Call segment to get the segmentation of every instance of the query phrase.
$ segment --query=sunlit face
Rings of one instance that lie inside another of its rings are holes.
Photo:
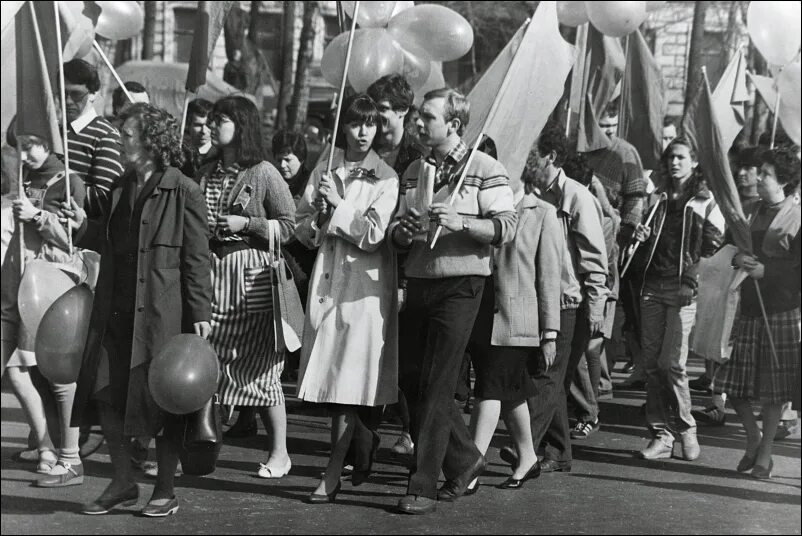
[[[211,131],[211,139],[212,143],[215,147],[222,148],[231,144],[234,139],[236,131],[236,125],[227,115],[221,115],[218,117],[210,119],[209,124]]]
[[[447,122],[444,117],[445,99],[441,97],[437,97],[424,102],[416,119],[416,124],[421,142],[430,147],[436,147],[444,143],[448,137],[458,126],[458,120],[454,120]]]
[[[21,146],[21,161],[26,168],[35,170],[41,168],[41,167],[47,159],[50,153],[45,148],[45,147],[37,143],[28,143]]]
[[[76,84],[65,81],[65,93],[66,99],[65,103],[67,119],[71,122],[78,118],[88,107],[92,105],[92,101],[94,98],[94,94],[90,92],[86,85],[82,84]]]
[[[366,152],[370,149],[377,131],[377,125],[363,122],[354,122],[344,125],[343,130],[348,148],[353,151],[362,153]]]
[[[688,178],[698,163],[691,157],[690,149],[686,146],[681,144],[677,144],[671,147],[666,157],[667,165],[669,174],[672,179],[683,179]]]
[[[149,158],[144,146],[141,128],[137,120],[133,117],[129,117],[123,124],[121,130],[121,135],[123,158],[127,164],[137,164]]]
[[[301,167],[301,162],[295,154],[291,152],[287,152],[276,155],[280,172],[284,180],[288,181],[294,178],[298,173]]]
[[[736,177],[736,186],[739,188],[749,188],[757,185],[759,179],[758,176],[758,168],[755,166],[743,166],[738,169]]]
[[[785,196],[782,184],[777,179],[776,171],[774,166],[770,164],[764,163],[761,167],[758,177],[757,190],[759,195],[762,200],[770,202],[778,198],[782,198]]]
[[[543,156],[538,148],[531,153],[529,160],[530,176],[534,186],[543,190],[549,186],[551,181],[551,176],[549,173],[549,169],[554,160],[551,153],[544,155]]]
[[[193,114],[189,120],[188,128],[192,142],[196,147],[201,147],[208,144],[211,140],[211,131],[208,124],[208,116],[198,116]]]
[[[665,150],[672,140],[673,141],[677,136],[677,132],[676,128],[673,124],[669,124],[671,125],[664,126],[662,130],[662,149]]]
[[[408,109],[400,111],[393,110],[392,106],[388,100],[382,100],[377,103],[377,107],[381,118],[383,131],[388,137],[395,133],[403,131],[405,118],[408,112]]]
[[[617,136],[619,120],[619,116],[604,116],[599,122],[599,126],[602,131],[611,139]]]

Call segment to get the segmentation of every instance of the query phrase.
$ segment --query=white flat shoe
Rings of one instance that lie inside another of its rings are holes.
[[[288,460],[285,466],[279,469],[269,467],[266,463],[260,463],[260,467],[258,471],[258,475],[260,478],[271,479],[276,479],[281,478],[287,475],[292,467],[291,460]]]

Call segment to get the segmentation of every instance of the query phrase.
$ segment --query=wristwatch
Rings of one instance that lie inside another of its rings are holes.
[[[557,339],[558,333],[557,331],[551,330],[544,330],[541,334],[540,338],[541,342],[554,341]]]
[[[470,219],[463,217],[462,220],[462,230],[465,231],[470,231],[471,228],[471,224]]]

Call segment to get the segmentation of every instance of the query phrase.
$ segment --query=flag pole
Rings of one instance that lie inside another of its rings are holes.
[[[19,232],[20,274],[21,277],[24,273],[25,267],[25,251],[24,228],[24,223],[21,221],[17,221]],[[21,156],[21,151],[18,147],[18,155],[19,161],[18,172],[19,170],[18,179],[18,199],[26,195],[24,190],[23,175],[23,164]],[[34,10],[31,3],[31,10]]]
[[[130,103],[134,102],[133,98],[106,55],[99,44],[96,39],[93,41],[93,45],[100,55],[102,59],[111,72],[113,76],[117,82],[119,86],[123,91]]]
[[[190,95],[194,95],[194,93],[187,91],[185,94],[182,111],[181,121],[179,135],[180,139],[183,140],[187,117],[188,109],[188,105],[190,101]]]
[[[59,79],[62,123],[62,130],[64,153],[65,177],[65,199],[67,207],[71,205],[70,163],[68,143],[68,124],[66,110],[66,94],[63,61],[59,6],[59,1],[54,2],[55,23]],[[68,252],[71,256],[73,253],[73,238],[72,227],[68,222],[67,226]],[[40,38],[37,20],[34,12],[34,26],[38,39]]]
[[[358,13],[359,12],[360,2],[356,1],[354,5],[354,11],[352,23],[349,35],[345,61],[338,99],[335,118],[334,129],[332,133],[331,144],[327,165],[327,174],[330,174],[333,164],[336,137],[338,133],[340,117],[347,80],[347,76],[351,55]]]
[[[779,114],[779,107],[781,99],[781,94],[778,87],[775,103],[774,112],[773,123],[770,142],[770,149],[774,149],[776,132],[777,130]]]
[[[484,123],[478,137],[471,150],[470,154],[459,179],[448,201],[449,207],[453,205],[468,173],[469,167],[482,141],[485,136],[485,132],[492,117],[494,116],[501,101],[499,96],[503,95],[511,80],[511,69],[508,67],[498,93],[494,99],[489,112],[485,119]],[[438,225],[436,229],[430,244],[430,249],[434,248],[443,229],[443,225]],[[510,62],[510,68],[517,56],[520,45]],[[524,22],[522,26],[530,24],[531,18],[527,18]]]

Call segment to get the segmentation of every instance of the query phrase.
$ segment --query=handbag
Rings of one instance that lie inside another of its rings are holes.
[[[269,231],[269,243],[272,268],[272,294],[274,317],[274,335],[276,351],[286,349],[291,352],[300,348],[304,324],[304,314],[299,294],[293,276],[286,263],[281,251],[279,222],[271,219],[268,223]]]
[[[185,416],[184,437],[179,455],[184,474],[201,476],[210,474],[215,471],[217,461],[223,442],[223,429],[219,396],[216,392],[201,409]]]

